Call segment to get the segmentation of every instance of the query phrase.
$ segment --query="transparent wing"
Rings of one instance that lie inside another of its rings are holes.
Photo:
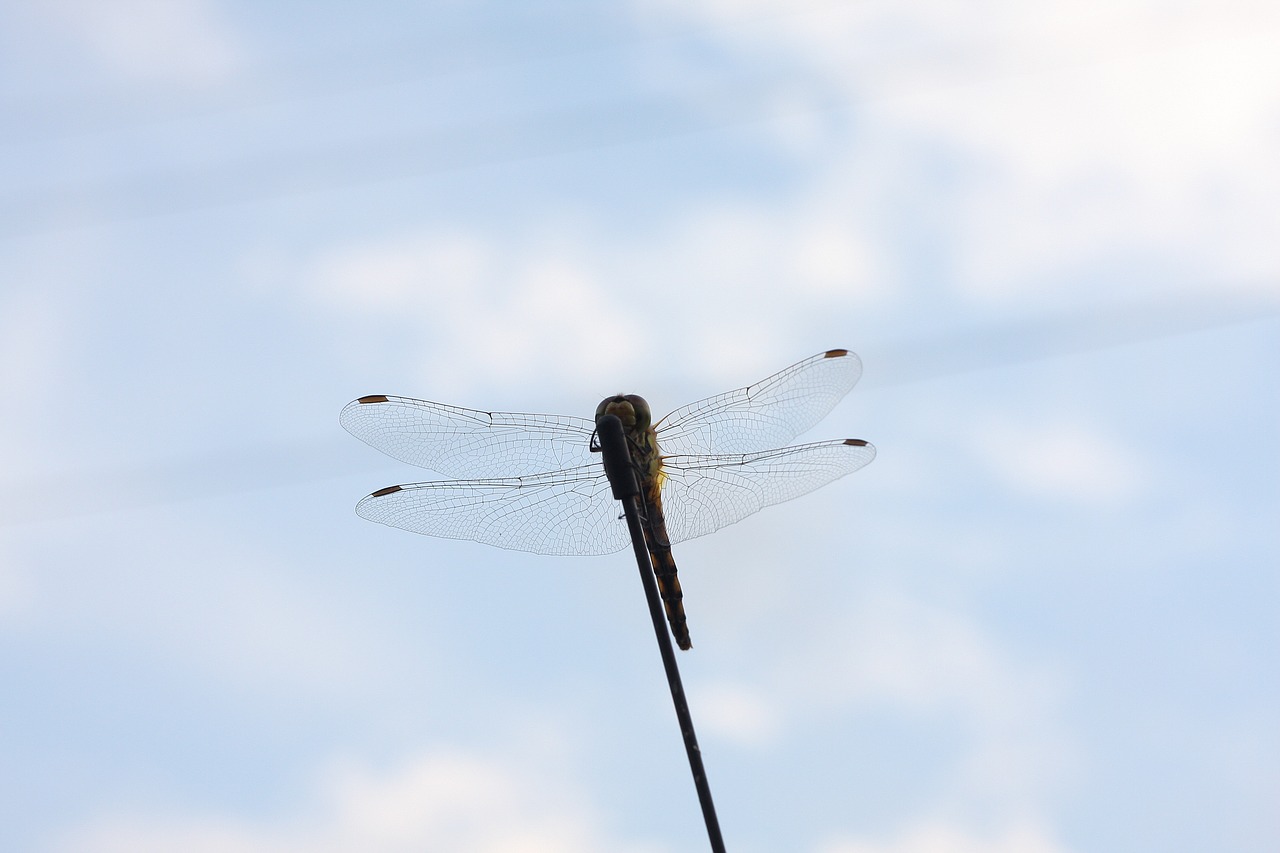
[[[397,460],[433,470],[449,477],[466,478],[516,477],[584,466],[593,461],[588,446],[595,425],[589,420],[567,416],[486,412],[402,397],[373,395],[349,403],[340,414],[340,423],[356,437]]]
[[[689,404],[670,413],[657,426],[659,447],[662,453],[674,455],[699,454],[752,453],[783,446],[821,420],[857,382],[861,374],[861,362],[857,355],[846,350],[836,349],[815,355],[755,384]]]
[[[663,485],[662,500],[668,535],[673,543],[702,536],[739,521],[765,507],[801,496],[865,466],[875,458],[875,447],[862,441],[852,439],[808,444],[743,455],[682,456],[663,458],[663,468],[666,478]]]
[[[427,535],[472,540],[508,549],[554,555],[595,555],[613,553],[629,544],[627,525],[621,518],[621,505],[614,499],[600,462],[593,465],[527,477],[428,482],[384,488],[360,500],[355,510],[364,519]]]

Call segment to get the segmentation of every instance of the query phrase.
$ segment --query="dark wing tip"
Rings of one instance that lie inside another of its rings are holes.
[[[394,493],[403,489],[400,485],[395,485],[380,489],[370,494],[369,497],[379,497]]]
[[[847,356],[850,352],[846,349],[833,349],[825,352],[824,355],[825,358],[835,358]]]
[[[850,446],[867,446],[870,444],[867,441],[858,439],[846,439],[843,443]]]
[[[382,403],[388,401],[388,397],[385,395],[369,395],[358,398],[356,402],[362,404]]]

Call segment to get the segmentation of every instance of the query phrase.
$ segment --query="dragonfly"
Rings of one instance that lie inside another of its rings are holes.
[[[487,412],[405,397],[373,394],[355,399],[341,410],[340,424],[356,437],[397,460],[433,471],[448,478],[381,488],[357,502],[356,511],[361,518],[420,534],[475,541],[508,549],[550,555],[604,555],[629,547],[630,539],[598,454],[594,452],[595,420],[565,415]],[[876,448],[860,438],[785,446],[824,418],[858,381],[863,367],[856,353],[833,348],[804,360],[758,382],[677,408],[655,423],[647,402],[637,395],[618,394],[599,403],[595,417],[613,413],[620,418],[640,483],[642,527],[672,634],[681,650],[692,646],[671,546],[719,530],[771,505],[797,498],[871,463]]]

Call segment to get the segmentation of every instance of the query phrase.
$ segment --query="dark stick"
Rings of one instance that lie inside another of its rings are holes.
[[[597,429],[604,466],[612,487],[614,497],[622,502],[627,523],[676,712],[713,853],[724,853],[725,849],[703,763],[665,618],[639,518],[638,498],[640,490],[620,420],[614,415],[604,415],[597,420]]]

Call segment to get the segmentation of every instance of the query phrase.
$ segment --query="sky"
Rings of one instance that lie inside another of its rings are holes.
[[[397,394],[481,409],[590,415],[605,395],[639,392],[660,412],[760,379],[815,353],[843,346],[863,358],[863,382],[805,439],[862,438],[879,448],[867,469],[676,549],[694,649],[678,656],[728,849],[817,853],[1047,853],[1272,851],[1280,847],[1280,525],[1280,156],[1280,10],[1265,2],[867,2],[251,3],[234,0],[12,0],[0,6],[0,690],[0,848],[45,853],[409,851],[674,853],[706,849],[706,837],[631,557],[544,557],[407,533],[360,520],[353,505],[376,488],[434,476],[376,453],[337,425],[340,407],[362,394]]]

